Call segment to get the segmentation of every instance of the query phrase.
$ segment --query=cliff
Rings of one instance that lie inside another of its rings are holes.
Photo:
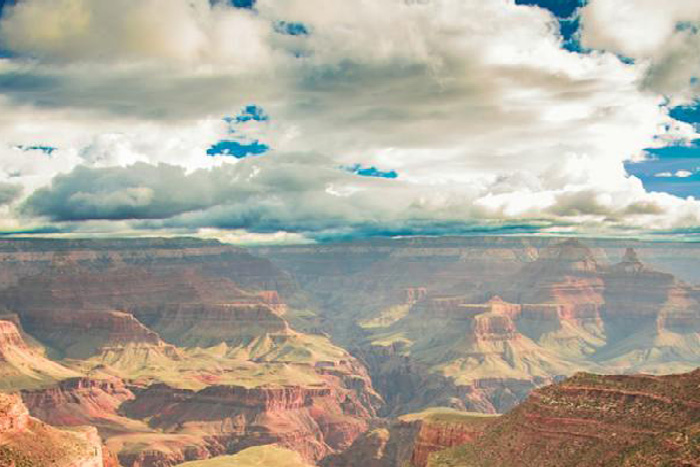
[[[17,390],[44,386],[52,384],[56,381],[78,374],[44,357],[40,349],[28,346],[14,323],[10,321],[0,320],[0,390]]]
[[[103,467],[104,463],[101,442],[96,430],[92,427],[70,430],[59,430],[43,423],[29,416],[27,409],[18,395],[0,394],[0,465],[7,466],[50,466],[63,467]]]
[[[115,428],[127,424],[117,415],[120,405],[126,401],[134,399],[134,394],[127,388],[122,380],[117,378],[98,379],[85,377],[78,377],[64,380],[52,387],[39,390],[23,391],[22,399],[32,415],[41,420],[55,426],[76,426],[89,425],[104,428]]]
[[[700,370],[687,374],[664,376],[637,375],[633,376],[598,376],[590,374],[578,374],[561,383],[536,390],[525,402],[490,426],[479,440],[473,443],[433,455],[428,465],[444,467],[457,466],[574,466],[691,465],[697,461],[698,435],[697,427],[700,420]]]
[[[268,387],[250,388],[231,386],[211,386],[200,391],[178,390],[162,385],[155,385],[138,393],[135,400],[124,404],[122,411],[131,418],[147,420],[150,427],[164,433],[197,436],[204,440],[211,455],[219,454],[220,446],[226,446],[229,452],[235,452],[255,445],[274,444],[295,450],[309,461],[315,461],[329,454],[348,447],[358,436],[367,429],[368,421],[374,414],[371,406],[366,406],[354,391],[340,387]],[[129,465],[130,459],[127,454],[119,457]]]
[[[432,453],[444,450],[453,447],[477,442],[487,429],[495,422],[498,418],[474,414],[455,413],[438,413],[429,415],[422,419],[421,428],[415,440],[410,462],[413,467],[426,467]]]
[[[390,421],[385,419],[376,420],[370,430],[363,434],[346,450],[338,454],[327,457],[320,463],[324,467],[352,467],[356,466],[379,467],[394,467],[399,466],[426,467],[430,454],[455,446],[476,442],[488,427],[495,421],[496,417],[486,416],[479,414],[470,414],[444,408],[433,408],[417,414],[406,415]]]

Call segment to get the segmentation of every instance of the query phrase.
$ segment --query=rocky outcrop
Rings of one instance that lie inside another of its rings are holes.
[[[132,418],[147,419],[149,426],[165,433],[197,435],[201,437],[212,455],[219,454],[222,445],[227,452],[236,452],[247,447],[268,444],[277,444],[299,452],[305,459],[313,461],[347,447],[367,428],[369,419],[374,415],[373,408],[366,406],[354,391],[340,387],[271,387],[250,388],[229,386],[211,386],[200,391],[178,390],[162,385],[155,385],[138,393],[136,400],[124,404],[123,409],[125,414]]]
[[[134,399],[134,394],[127,388],[122,380],[117,378],[107,378],[99,379],[84,377],[65,379],[55,386],[40,390],[23,391],[22,396],[24,402],[33,416],[55,426],[73,426],[90,425],[108,428],[117,426],[118,410],[122,403]]]
[[[29,424],[29,412],[19,396],[15,394],[0,394],[0,434],[22,431],[26,430]]]
[[[388,467],[403,466],[410,462],[416,438],[420,430],[421,424],[420,420],[405,421],[400,419],[390,421],[386,419],[376,419],[369,430],[359,436],[349,448],[339,453],[328,456],[319,463],[322,467],[353,467],[357,466],[370,467]]]
[[[165,304],[157,306],[138,306],[131,309],[133,313],[170,342],[180,346],[193,347],[209,347],[225,343],[232,346],[243,345],[264,334],[284,335],[291,332],[290,326],[281,315],[279,305],[271,306],[266,303],[252,301],[248,303],[225,303]]]
[[[683,465],[691,456],[691,436],[700,420],[700,370],[688,374],[665,376],[598,376],[590,374],[578,374],[561,383],[537,390],[520,406],[494,423],[476,442],[431,456],[429,465],[445,467],[498,465],[506,467],[520,465],[557,466]],[[668,462],[634,463],[645,458],[649,460],[654,458]]]
[[[0,390],[16,390],[40,387],[52,384],[56,381],[76,375],[76,373],[55,362],[47,359],[39,349],[27,345],[14,322],[0,319]]]
[[[643,263],[634,249],[626,249],[619,263],[608,264],[604,254],[574,240],[556,243],[540,251],[537,258],[521,267],[509,282],[491,284],[498,289],[483,301],[474,302],[474,286],[466,286],[462,293],[429,293],[410,306],[409,310],[394,320],[363,320],[364,340],[358,343],[355,351],[369,365],[375,384],[387,401],[385,415],[416,411],[430,403],[481,412],[505,412],[521,401],[531,390],[582,370],[605,372],[663,372],[686,371],[700,363],[700,301],[693,289],[669,274],[657,271]]]
[[[385,419],[376,420],[368,431],[362,435],[346,450],[341,453],[329,456],[320,463],[324,467],[352,467],[356,466],[379,467],[394,467],[398,466],[425,467],[431,454],[454,446],[475,442],[497,418],[478,414],[469,414],[447,409],[432,409],[423,413],[408,415],[390,421]]]
[[[59,430],[30,417],[27,409],[24,405],[20,396],[16,394],[0,394],[0,465],[7,466],[35,466],[80,467],[104,467],[104,462],[101,441],[96,429],[92,427],[76,429],[69,431]]]
[[[454,447],[476,442],[498,418],[475,415],[454,413],[430,415],[422,419],[420,430],[416,437],[411,458],[411,466],[416,467],[426,467],[432,453]]]

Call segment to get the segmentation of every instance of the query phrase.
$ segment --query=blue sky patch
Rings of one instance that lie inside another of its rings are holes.
[[[231,5],[238,8],[244,8],[251,9],[255,6],[256,0],[230,0]]]
[[[294,22],[278,21],[274,26],[275,31],[281,34],[296,36],[302,36],[309,35],[310,32],[308,28],[305,24],[298,22]]]
[[[251,143],[243,143],[231,140],[223,140],[211,146],[207,151],[207,155],[211,157],[220,156],[226,156],[233,157],[237,159],[242,159],[251,156],[257,156],[265,153],[270,149],[269,146],[261,143],[257,140]]]
[[[14,146],[18,149],[25,152],[32,151],[40,151],[49,156],[52,156],[53,152],[57,151],[59,148],[49,146],[41,145],[35,145],[27,146],[23,145]]]
[[[398,178],[398,173],[394,170],[386,171],[382,171],[378,169],[374,166],[364,167],[360,164],[354,164],[354,165],[343,167],[345,171],[361,176],[370,177],[377,177],[381,178],[394,179]]]
[[[248,105],[242,109],[240,113],[235,117],[224,117],[223,121],[226,121],[229,125],[234,124],[244,123],[250,121],[255,121],[262,122],[269,121],[269,117],[266,113],[263,108],[255,105]]]
[[[673,119],[697,125],[700,124],[700,102],[693,105],[687,106],[681,106],[675,107],[670,110],[669,114]]]
[[[682,197],[693,196],[700,199],[700,140],[696,140],[690,146],[671,146],[647,150],[650,159],[640,162],[626,164],[626,169],[628,173],[637,177],[643,182],[645,189],[652,191],[658,191],[670,193]]]
[[[585,0],[516,0],[516,5],[537,6],[549,10],[558,18],[568,18],[573,16],[578,8],[586,5],[587,1]]]
[[[547,9],[558,19],[563,48],[572,52],[585,53],[589,51],[583,48],[580,43],[580,19],[577,13],[579,8],[587,4],[587,0],[516,0],[516,5],[534,6]]]

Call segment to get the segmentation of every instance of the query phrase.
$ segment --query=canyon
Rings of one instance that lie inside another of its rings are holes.
[[[559,384],[549,386],[534,391],[525,402],[490,425],[478,439],[458,447],[435,453],[429,459],[428,466],[484,466],[499,465],[518,466],[533,465],[545,467],[553,466],[694,466],[700,461],[700,393],[700,369],[690,373],[666,376],[634,375],[601,376],[585,373],[579,373]]]
[[[493,449],[494,427],[524,431],[512,418],[543,397],[571,406],[565,388],[594,374],[621,375],[602,378],[600,384],[612,385],[626,374],[645,373],[655,378],[692,371],[700,365],[700,289],[691,284],[698,278],[691,262],[700,252],[695,245],[597,239],[580,240],[540,237],[370,239],[343,244],[283,246],[246,249],[198,239],[0,240],[0,391],[19,397],[34,426],[77,434],[100,447],[100,466],[168,467],[185,463],[214,464],[229,457],[256,459],[292,451],[299,457],[292,463],[323,466],[426,467],[445,456],[456,449]],[[647,439],[634,438],[640,456],[655,451]],[[584,396],[600,401],[607,392],[586,390]],[[513,454],[492,465],[518,465]],[[666,427],[654,428],[660,437],[671,436]],[[691,422],[678,429],[692,438]],[[654,398],[639,399],[645,408]]]

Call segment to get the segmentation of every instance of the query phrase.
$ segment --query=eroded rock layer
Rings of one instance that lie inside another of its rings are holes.
[[[92,427],[68,430],[60,430],[52,427],[31,417],[18,394],[0,394],[0,465],[9,467],[20,466],[92,467],[104,467],[104,462],[101,441],[96,429]]]
[[[429,465],[434,467],[469,466],[620,466],[696,465],[700,455],[700,433],[697,428],[700,423],[700,370],[687,374],[664,376],[637,375],[633,376],[600,376],[582,373],[574,376],[561,383],[536,390],[524,403],[493,423],[478,440],[465,446],[431,455]]]

